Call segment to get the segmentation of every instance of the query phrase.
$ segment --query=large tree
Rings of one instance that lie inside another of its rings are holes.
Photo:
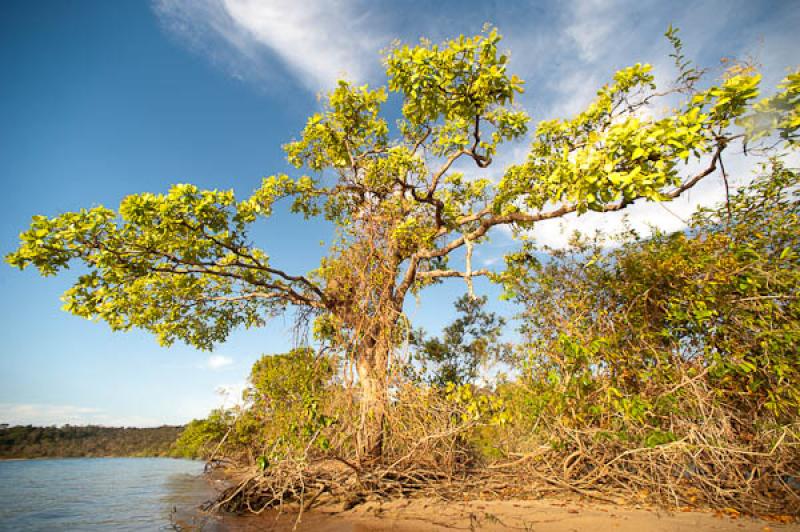
[[[44,275],[54,275],[79,261],[87,270],[64,295],[65,310],[77,315],[106,321],[114,330],[143,329],[153,332],[163,345],[179,340],[205,350],[224,340],[233,328],[260,326],[265,320],[292,307],[316,319],[315,333],[340,347],[357,369],[362,409],[361,449],[372,455],[380,453],[383,414],[387,398],[387,368],[402,325],[403,305],[408,295],[445,278],[471,279],[491,273],[471,266],[472,248],[484,242],[492,228],[505,225],[527,230],[537,222],[588,211],[619,211],[637,200],[662,201],[675,198],[715,171],[727,146],[742,135],[734,123],[747,115],[750,102],[757,97],[759,76],[748,68],[730,72],[719,84],[700,88],[700,73],[682,58],[676,35],[669,33],[676,47],[677,83],[658,92],[649,64],[637,64],[617,72],[586,110],[571,119],[542,121],[533,133],[526,161],[507,167],[497,182],[485,176],[502,145],[527,136],[529,116],[514,103],[524,84],[507,70],[509,58],[498,51],[499,35],[493,30],[472,38],[463,37],[437,45],[428,42],[393,48],[385,58],[388,89],[402,95],[402,119],[392,128],[381,115],[388,91],[340,82],[327,98],[323,111],[310,117],[299,138],[285,146],[289,162],[306,175],[266,177],[251,196],[237,201],[232,191],[202,190],[187,184],[174,185],[166,194],[144,193],[125,197],[116,211],[101,206],[51,217],[35,216],[18,249],[5,259],[21,269],[34,265]],[[290,199],[292,211],[308,218],[323,217],[335,226],[335,244],[316,270],[303,274],[285,272],[248,235],[248,227],[260,218],[270,216],[276,201]],[[450,268],[447,258],[464,249],[465,268]],[[651,112],[658,97],[674,106],[666,113]],[[796,107],[797,81],[783,92]],[[786,117],[776,111],[773,123]]]

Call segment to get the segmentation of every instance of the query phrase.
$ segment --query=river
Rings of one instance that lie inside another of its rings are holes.
[[[215,491],[207,479],[202,477],[203,462],[162,458],[75,458],[59,459],[0,461],[0,531],[103,530],[144,530],[215,529],[213,518],[202,515],[197,509],[201,503],[213,497]]]

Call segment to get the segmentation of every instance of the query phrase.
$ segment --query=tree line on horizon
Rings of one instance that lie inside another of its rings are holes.
[[[51,426],[16,425],[0,428],[0,459],[88,457],[150,457],[171,456],[174,444],[185,426],[164,426],[148,428],[124,427],[109,427],[92,425],[80,426],[71,425]]]

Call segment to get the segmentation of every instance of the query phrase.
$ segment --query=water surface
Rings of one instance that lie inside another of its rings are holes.
[[[201,477],[203,462],[162,458],[75,458],[13,461],[0,461],[0,530],[30,531],[75,530],[175,530],[175,510],[184,523],[202,525],[204,518],[196,510],[200,504],[214,495],[214,490],[206,479]]]

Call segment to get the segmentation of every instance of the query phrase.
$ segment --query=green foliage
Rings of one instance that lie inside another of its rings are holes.
[[[460,414],[462,422],[472,421],[498,425],[502,425],[510,421],[510,415],[505,406],[503,399],[498,395],[479,391],[473,384],[455,384],[451,382],[444,386],[444,397],[463,409]]]
[[[564,202],[576,205],[578,212],[607,210],[614,202],[629,202],[641,197],[651,200],[666,199],[663,192],[667,186],[679,186],[681,163],[715,151],[720,128],[729,128],[733,119],[743,116],[750,101],[758,95],[757,88],[760,77],[752,73],[743,73],[728,78],[721,84],[697,93],[667,117],[659,118],[640,112],[648,97],[636,98],[639,93],[656,90],[650,65],[637,64],[615,73],[613,82],[598,91],[596,99],[586,110],[570,120],[553,120],[540,123],[526,163],[510,167],[499,185],[500,192],[493,206],[496,212],[509,212],[520,201],[532,209],[542,209],[547,203]]]
[[[251,196],[237,201],[231,191],[203,190],[188,184],[175,185],[167,194],[139,194],[126,197],[116,211],[101,206],[50,217],[37,215],[6,262],[21,269],[34,266],[44,275],[54,275],[80,262],[87,270],[64,295],[64,309],[76,315],[107,322],[114,330],[144,329],[155,334],[164,345],[179,340],[207,350],[225,339],[233,328],[258,326],[290,306],[303,307],[353,330],[378,314],[389,315],[382,328],[397,328],[404,297],[444,278],[463,277],[463,273],[448,269],[447,256],[465,245],[483,243],[489,230],[498,225],[524,225],[576,211],[621,209],[637,198],[660,200],[673,198],[698,181],[681,177],[684,162],[715,158],[737,136],[736,121],[756,138],[774,127],[791,143],[797,126],[797,74],[789,75],[781,93],[748,109],[758,92],[759,75],[749,69],[735,67],[721,83],[699,90],[700,72],[685,59],[675,30],[668,31],[679,72],[676,88],[658,92],[649,65],[639,64],[618,71],[586,110],[571,119],[542,121],[537,127],[526,163],[510,166],[499,183],[452,169],[461,157],[487,168],[503,143],[524,137],[529,116],[514,105],[524,83],[508,71],[508,56],[499,50],[501,36],[489,27],[482,34],[434,44],[424,40],[415,46],[395,46],[385,57],[388,89],[401,95],[403,116],[394,139],[382,114],[388,91],[340,82],[324,101],[323,110],[309,119],[299,138],[284,146],[290,163],[311,175],[267,177]],[[324,216],[336,224],[338,238],[318,269],[301,276],[274,268],[267,253],[251,243],[247,228],[260,218],[270,216],[277,201],[290,200],[290,210],[308,217]],[[678,92],[687,100],[661,116],[654,116],[651,105],[658,97]],[[352,293],[366,294],[362,306],[353,301]],[[374,332],[375,336],[392,337],[397,331]],[[768,116],[766,123],[752,117]]]
[[[664,35],[673,47],[673,51],[670,55],[674,60],[677,71],[680,73],[676,81],[678,85],[686,88],[690,88],[701,79],[703,72],[695,66],[691,61],[686,58],[683,52],[683,41],[678,37],[679,31],[670,24]]]
[[[299,348],[284,354],[266,355],[254,364],[250,377],[250,386],[244,395],[251,406],[252,414],[265,424],[269,438],[295,450],[311,442],[324,449],[330,444],[321,432],[336,421],[324,413],[326,389],[334,374],[333,361],[326,357],[318,357],[311,348]]]
[[[523,81],[507,72],[508,55],[498,55],[498,44],[502,37],[492,28],[487,33],[471,38],[461,37],[438,46],[423,40],[420,46],[413,47],[405,46],[393,49],[386,59],[390,90],[401,92],[405,98],[403,109],[405,121],[401,123],[401,131],[410,132],[431,128],[435,141],[432,148],[437,155],[447,155],[466,148],[473,143],[483,151],[481,162],[487,165],[501,142],[519,137],[527,131],[528,115],[512,108],[515,94],[523,92]],[[482,118],[493,128],[491,139],[481,140],[471,134],[474,123]]]
[[[508,360],[511,349],[510,344],[501,342],[500,337],[506,320],[496,314],[484,310],[487,300],[487,296],[477,297],[464,295],[455,302],[455,307],[460,316],[443,330],[443,338],[427,338],[423,330],[417,331],[413,336],[413,340],[418,350],[414,359],[420,366],[419,375],[432,384],[442,386],[449,384],[461,385],[475,382],[482,367],[493,362]]]
[[[318,355],[310,348],[298,348],[282,354],[264,355],[252,367],[248,386],[243,393],[244,405],[235,408],[213,410],[206,419],[191,421],[175,444],[175,455],[208,458],[217,450],[216,456],[239,459],[254,463],[262,469],[267,469],[270,464],[288,456],[302,456],[310,445],[319,450],[327,449],[330,443],[324,432],[335,423],[335,419],[326,413],[329,409],[328,400],[336,367],[333,359]]]
[[[366,86],[354,87],[344,81],[340,81],[337,88],[330,93],[327,103],[327,112],[310,117],[299,141],[290,143],[285,146],[289,162],[298,168],[305,166],[316,171],[328,168],[346,168],[354,163],[354,159],[363,155],[366,150],[387,148],[388,125],[379,115],[381,106],[386,100],[386,93],[384,89],[372,91]]]
[[[191,185],[175,185],[167,195],[144,194],[128,196],[121,204],[118,214],[102,207],[51,217],[35,216],[30,229],[21,235],[21,248],[7,257],[9,263],[20,268],[34,266],[44,275],[54,275],[75,260],[81,260],[89,269],[64,295],[64,310],[85,318],[104,320],[115,330],[127,330],[136,327],[152,331],[165,346],[179,339],[203,349],[223,340],[233,327],[261,325],[266,315],[285,306],[286,302],[268,297],[268,292],[286,285],[271,272],[268,257],[261,252],[247,247],[244,221],[240,219],[232,192],[202,191]],[[228,300],[239,292],[243,284],[260,287],[264,297],[241,299],[233,304]]]
[[[526,261],[524,256],[515,257],[506,280],[516,299],[526,306],[524,330],[529,340],[524,375],[531,393],[528,413],[562,416],[574,425],[593,425],[617,431],[633,426],[654,426],[643,443],[649,446],[672,439],[670,420],[702,415],[688,410],[687,382],[701,381],[713,391],[715,403],[739,413],[740,419],[780,423],[793,423],[800,411],[800,364],[797,357],[800,325],[800,202],[798,198],[800,175],[775,160],[749,188],[737,192],[726,206],[698,211],[687,231],[671,234],[657,233],[651,238],[624,237],[618,248],[604,249],[601,240],[576,239],[570,250],[552,251],[552,259],[542,263]],[[753,431],[753,425],[736,430]]]
[[[283,354],[265,355],[254,364],[249,379],[250,384],[245,397],[259,407],[274,409],[286,409],[315,400],[333,375],[333,366],[329,359],[322,357],[318,358],[311,348],[299,348]]]
[[[788,75],[779,86],[780,91],[776,95],[764,99],[756,103],[753,107],[753,112],[741,118],[739,122],[745,129],[750,140],[757,140],[770,134],[774,131],[778,132],[781,139],[792,145],[798,145],[798,129],[800,129],[800,71],[795,71]]]
[[[210,458],[214,451],[219,447],[235,420],[233,412],[215,408],[206,419],[194,419],[186,426],[176,441],[172,453],[173,455],[188,458]]]

